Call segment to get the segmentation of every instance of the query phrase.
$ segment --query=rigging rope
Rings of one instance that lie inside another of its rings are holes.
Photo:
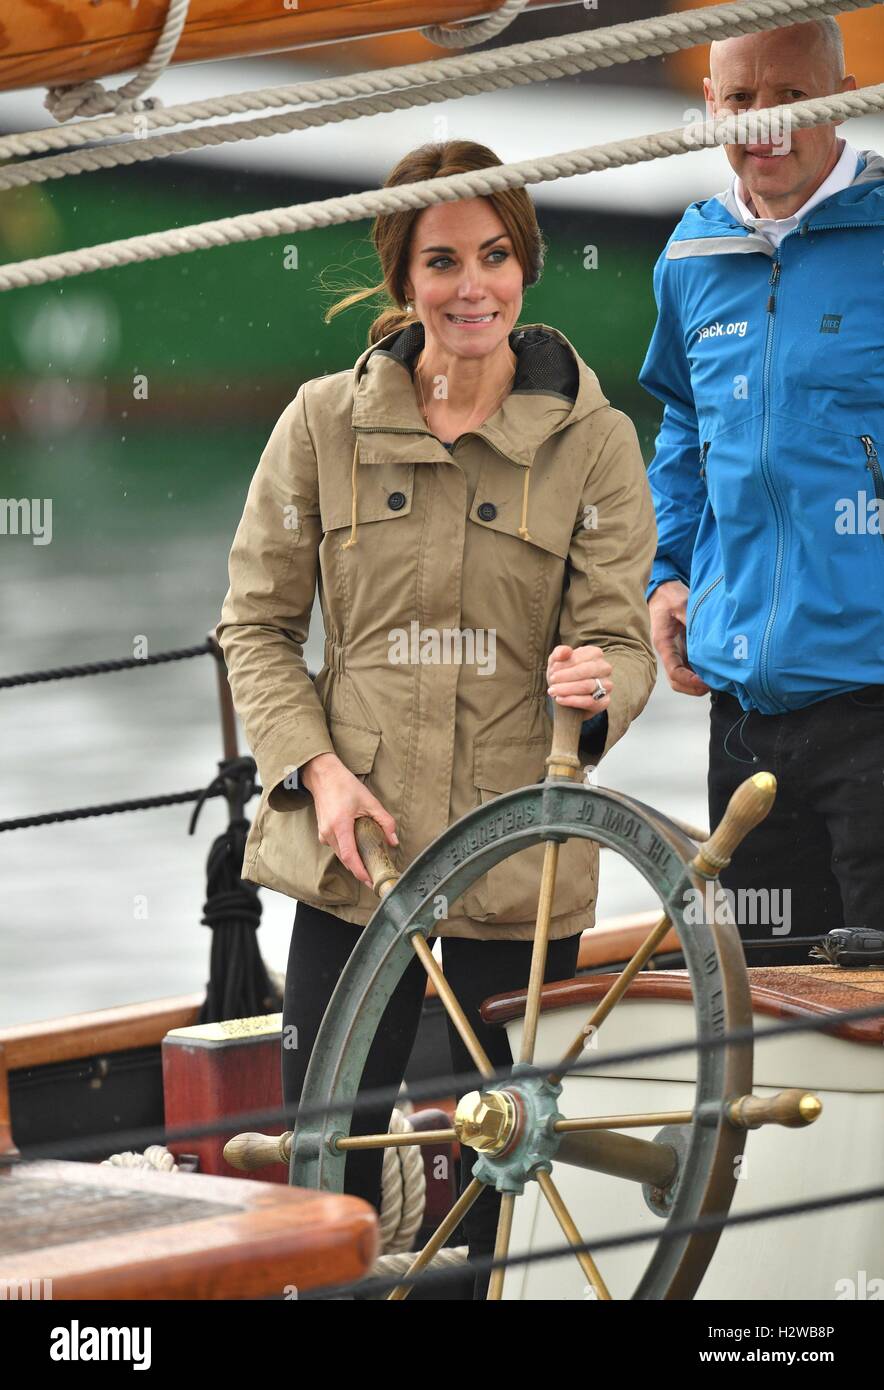
[[[154,127],[181,125],[218,117],[282,106],[312,104],[384,94],[401,89],[449,83],[449,97],[474,94],[478,86],[459,87],[463,78],[477,83],[491,76],[521,71],[533,82],[676,52],[708,42],[860,9],[872,8],[882,0],[735,0],[731,3],[608,26],[594,31],[532,41],[477,54],[460,55],[361,73],[249,91],[153,110],[150,120]],[[145,135],[145,117],[118,115],[81,122],[68,128],[49,128],[0,136],[0,158],[38,154],[85,145],[90,141],[118,136]]]
[[[757,111],[620,141],[615,141],[562,153],[429,180],[215,220],[104,243],[59,254],[30,259],[0,267],[0,291],[46,283],[84,273],[253,240],[314,229],[463,198],[481,197],[502,190],[687,153],[705,144],[743,143],[773,138],[785,128],[799,129],[884,110],[883,84]]]
[[[214,648],[207,639],[201,644],[186,648],[169,650],[148,657],[115,659],[59,668],[24,673],[0,678],[0,689],[14,688],[25,685],[147,667],[183,660],[214,653]]]

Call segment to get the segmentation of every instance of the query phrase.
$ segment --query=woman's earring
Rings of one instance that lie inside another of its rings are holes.
[[[406,312],[411,315],[414,311],[414,307],[411,301],[407,301],[406,306]]]

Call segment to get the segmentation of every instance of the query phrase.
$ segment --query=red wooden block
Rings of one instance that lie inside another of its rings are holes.
[[[197,1125],[239,1113],[282,1108],[281,1058],[281,1013],[173,1029],[162,1042],[165,1119],[168,1128]],[[223,1132],[200,1138],[184,1139],[167,1145],[175,1155],[198,1154],[200,1173],[288,1183],[288,1166],[280,1161],[248,1174],[232,1167],[223,1159],[223,1148],[228,1139],[251,1126],[235,1122]],[[286,1125],[261,1126],[262,1133],[283,1134]]]

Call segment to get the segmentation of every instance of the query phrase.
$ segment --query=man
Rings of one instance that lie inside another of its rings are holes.
[[[654,290],[660,315],[639,380],[666,406],[649,473],[660,539],[648,591],[653,640],[675,692],[711,698],[709,804],[711,825],[717,824],[735,787],[756,771],[773,771],[779,788],[772,812],[746,839],[721,877],[745,940],[772,944],[744,948],[749,965],[807,962],[809,944],[795,941],[845,926],[884,927],[884,158],[837,137],[837,123],[793,131],[784,150],[767,143],[725,146],[734,175],[727,191],[688,208],[655,267]],[[837,21],[827,19],[713,43],[703,91],[714,114],[765,108],[856,88],[854,77],[843,73],[843,48]]]

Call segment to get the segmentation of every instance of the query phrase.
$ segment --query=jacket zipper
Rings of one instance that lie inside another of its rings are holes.
[[[770,378],[772,359],[772,342],[775,324],[776,295],[781,267],[778,248],[775,254],[769,282],[770,290],[766,307],[768,316],[763,367],[763,426],[761,460],[762,475],[775,515],[777,535],[773,592],[770,609],[762,640],[759,671],[761,683],[767,695],[773,699],[767,677],[769,648],[778,606],[780,583],[783,565],[784,533],[780,502],[774,483],[768,454],[770,417]]]
[[[710,584],[706,588],[699,597],[692,611],[691,616],[686,631],[686,636],[689,634],[700,607],[715,588],[724,579],[724,573],[722,573]]]
[[[699,474],[700,480],[705,483],[706,479],[706,469],[707,457],[711,441],[704,441],[701,447],[700,456],[700,465]]]
[[[873,437],[861,434],[860,438],[867,457],[867,466],[872,476],[876,497],[883,506],[878,511],[884,510],[884,474]],[[880,529],[879,521],[879,534],[884,542],[884,530]]]

